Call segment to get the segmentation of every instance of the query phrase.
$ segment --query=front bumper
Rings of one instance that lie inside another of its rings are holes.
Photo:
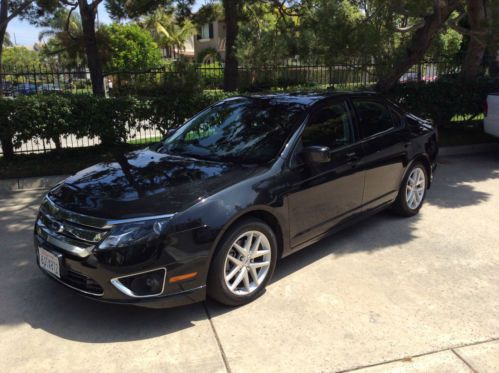
[[[185,256],[180,260],[175,260],[166,246],[162,254],[143,260],[136,264],[123,266],[117,265],[110,265],[93,253],[84,258],[76,256],[48,242],[35,232],[34,243],[37,263],[41,271],[53,280],[86,297],[94,300],[111,303],[142,306],[152,308],[169,308],[203,301],[206,296],[206,259],[201,255],[187,257]],[[153,270],[158,268],[164,268],[166,273],[161,293],[153,296],[140,297],[127,295],[112,283],[113,279],[125,277],[131,274]],[[38,250],[39,246],[59,258],[60,278],[41,268],[38,257]],[[169,279],[180,274],[198,272],[197,277],[177,283],[170,283]],[[184,237],[175,236],[175,242],[184,241],[188,235],[187,231]]]

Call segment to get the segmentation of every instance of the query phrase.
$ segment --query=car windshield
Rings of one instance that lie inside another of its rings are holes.
[[[173,135],[165,140],[160,151],[170,154],[209,160],[248,163],[263,163],[269,161],[278,155],[295,124],[304,117],[305,107],[300,104],[257,98],[239,98],[222,102],[203,111],[191,119],[185,124]]]

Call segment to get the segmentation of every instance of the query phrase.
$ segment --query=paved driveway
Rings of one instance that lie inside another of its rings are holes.
[[[368,372],[402,371],[499,372],[499,153],[477,156],[443,158],[426,205],[418,217],[402,219],[383,213],[283,260],[278,266],[274,279],[265,295],[248,306],[230,310],[211,302],[170,310],[151,310],[102,304],[85,299],[46,279],[35,266],[31,235],[32,226],[41,191],[26,191],[0,194],[0,368],[3,372],[43,371],[126,371],[207,372],[222,371],[243,372],[340,371],[364,368]]]

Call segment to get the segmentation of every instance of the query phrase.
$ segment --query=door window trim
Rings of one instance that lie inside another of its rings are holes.
[[[358,129],[358,133],[359,137],[358,143],[364,143],[371,140],[387,134],[387,133],[392,132],[399,130],[403,127],[402,125],[398,126],[396,124],[390,109],[387,102],[381,99],[370,97],[355,97],[350,99],[351,105],[354,112],[354,116],[355,116]],[[362,133],[362,127],[361,129],[362,124],[357,110],[355,106],[354,101],[368,101],[377,103],[383,105],[386,109],[390,117],[393,125],[389,128],[380,132],[378,132],[369,136],[364,137]]]
[[[337,103],[344,103],[351,117],[352,142],[350,143],[330,150],[330,156],[337,152],[346,150],[361,143],[358,125],[357,116],[348,97],[335,97],[335,98],[322,101],[318,103],[309,109],[309,112],[303,122],[299,127],[294,137],[294,143],[292,144],[292,148],[288,155],[286,162],[287,167],[293,169],[300,165],[293,164],[293,159],[295,158],[295,154],[299,141],[300,140],[304,130],[309,124],[312,119],[314,113],[318,110],[320,110],[326,106]]]

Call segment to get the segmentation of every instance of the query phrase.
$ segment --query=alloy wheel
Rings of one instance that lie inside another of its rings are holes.
[[[411,172],[407,181],[406,188],[406,200],[407,204],[410,209],[415,210],[420,207],[423,200],[426,186],[426,182],[424,170],[419,167],[415,167]]]
[[[224,268],[224,277],[225,283],[230,292],[236,295],[241,296],[249,295],[258,289],[268,275],[271,263],[271,249],[269,240],[263,232],[255,231],[249,231],[240,235],[233,243],[226,256]]]

